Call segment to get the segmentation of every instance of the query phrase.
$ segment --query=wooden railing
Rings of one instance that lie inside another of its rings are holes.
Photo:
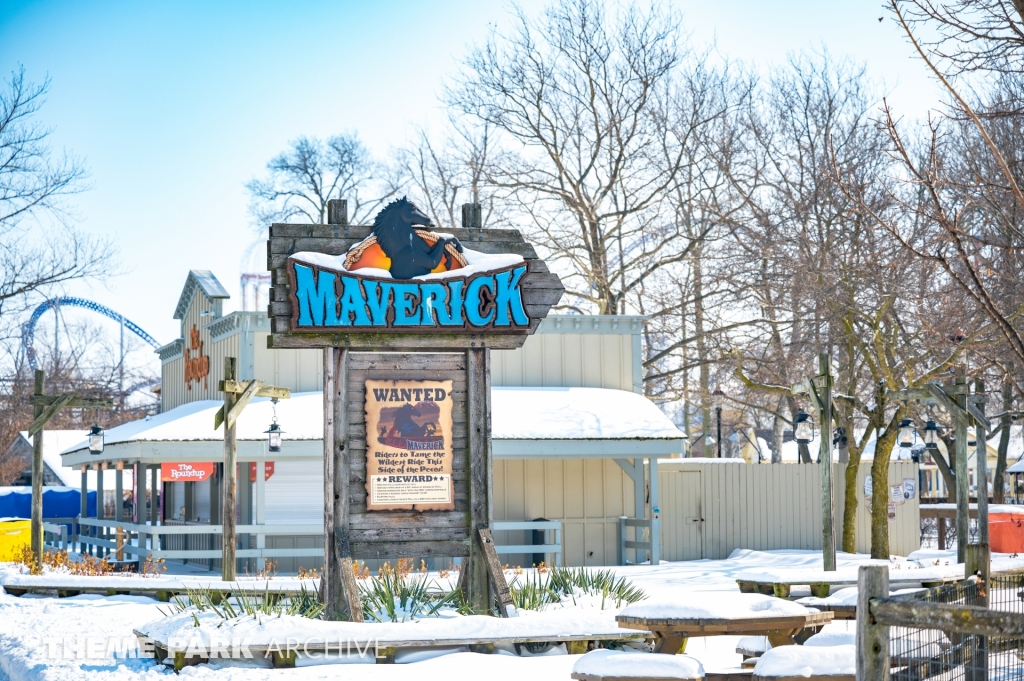
[[[187,560],[220,559],[222,554],[220,548],[212,548],[222,535],[222,525],[197,524],[179,525],[160,525],[138,524],[104,519],[82,518],[78,521],[83,528],[95,528],[95,532],[80,535],[80,546],[104,548],[108,553],[117,549],[116,540],[113,535],[117,527],[121,527],[125,533],[124,554],[144,559],[150,557],[154,559]],[[236,558],[322,557],[324,549],[265,548],[265,537],[270,536],[323,536],[323,526],[307,525],[236,525],[238,535],[251,535],[256,537],[257,548],[236,550]],[[197,548],[177,548],[178,540],[187,538],[188,545]]]
[[[498,554],[509,554],[518,553],[527,554],[542,553],[555,555],[553,561],[547,561],[549,565],[562,565],[562,525],[561,521],[493,521],[491,530],[498,531],[517,531],[530,530],[553,531],[552,543],[512,545],[501,545],[495,544],[495,549]]]

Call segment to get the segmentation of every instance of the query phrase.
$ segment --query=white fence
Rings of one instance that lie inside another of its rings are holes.
[[[662,560],[722,559],[738,548],[761,550],[782,549],[821,549],[820,478],[817,464],[772,464],[750,465],[726,463],[697,463],[683,459],[659,463]],[[919,494],[912,498],[895,506],[895,516],[890,522],[890,553],[904,555],[920,548]],[[870,461],[860,464],[857,479],[857,552],[870,553],[870,511],[864,497],[864,481],[870,470]],[[845,465],[834,464],[834,508],[837,548],[841,549],[845,486]],[[901,485],[906,478],[918,482],[918,465],[911,463],[895,462],[890,464],[888,486],[872,486],[888,495],[890,486]]]

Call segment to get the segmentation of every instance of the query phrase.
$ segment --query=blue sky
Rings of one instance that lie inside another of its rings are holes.
[[[126,272],[104,284],[78,285],[72,288],[124,313],[164,343],[177,337],[172,311],[189,269],[212,269],[237,301],[240,253],[254,239],[243,184],[299,134],[322,136],[355,129],[379,155],[408,137],[412,127],[440,120],[439,92],[471,45],[483,40],[491,26],[507,26],[509,4],[482,0],[339,2],[65,2],[0,0],[0,70],[6,75],[21,63],[32,81],[51,76],[52,90],[39,120],[55,128],[53,143],[85,157],[91,171],[93,189],[73,199],[83,229],[115,238]],[[833,55],[865,63],[901,112],[920,117],[939,94],[901,35],[878,1],[676,0],[695,44],[715,42],[723,55],[755,64],[766,73],[790,52],[827,46]],[[532,0],[521,3],[534,14],[544,3]]]

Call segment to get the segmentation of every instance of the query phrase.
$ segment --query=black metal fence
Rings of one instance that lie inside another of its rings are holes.
[[[865,597],[870,609],[870,616],[858,611],[859,645],[866,646],[859,654],[859,678],[871,678],[887,668],[893,681],[1024,681],[1024,573],[994,575],[986,580],[976,576],[962,582],[895,597]],[[887,591],[887,577],[883,589],[862,570],[861,586],[865,592],[873,590],[880,596]]]

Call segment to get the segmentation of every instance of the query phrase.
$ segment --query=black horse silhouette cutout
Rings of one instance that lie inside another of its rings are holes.
[[[421,412],[417,408],[408,403],[403,405],[396,411],[392,428],[396,433],[404,437],[417,437],[425,435],[427,430],[426,425],[419,425],[412,418],[421,416]]]
[[[391,261],[390,272],[395,279],[409,279],[429,273],[440,264],[442,258],[448,257],[445,252],[446,244],[452,244],[461,254],[463,247],[455,237],[440,238],[432,245],[414,232],[414,225],[430,228],[434,227],[429,217],[419,210],[414,204],[404,197],[390,203],[377,214],[374,220],[373,233],[380,248]]]

